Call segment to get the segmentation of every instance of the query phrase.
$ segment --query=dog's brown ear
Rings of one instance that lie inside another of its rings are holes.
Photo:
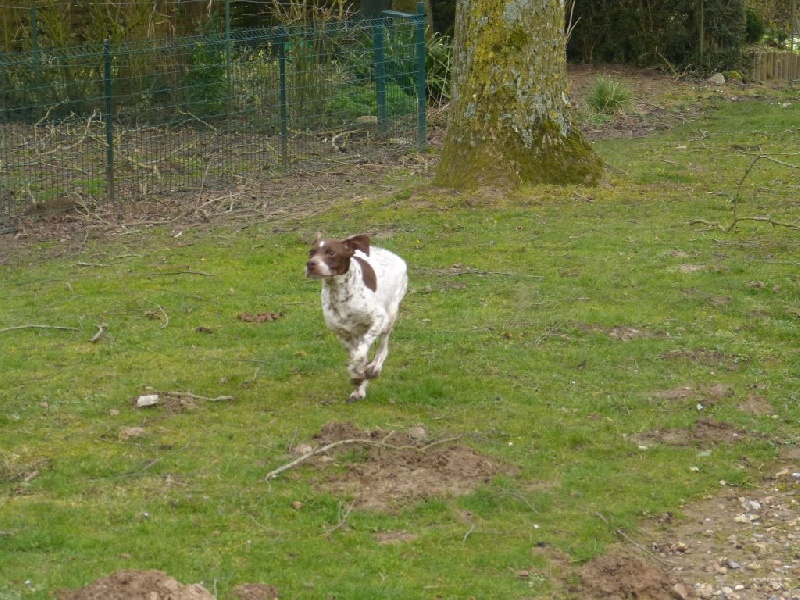
[[[359,250],[369,257],[370,241],[369,236],[365,234],[358,234],[349,237],[344,240],[344,244],[353,251]]]

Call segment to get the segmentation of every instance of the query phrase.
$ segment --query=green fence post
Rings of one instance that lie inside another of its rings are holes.
[[[426,48],[425,29],[426,25],[425,8],[425,3],[421,1],[417,3],[417,12],[414,24],[416,55],[416,78],[417,112],[417,147],[424,148],[427,144],[426,119]]]
[[[280,109],[281,150],[283,167],[284,171],[288,171],[288,128],[287,105],[286,82],[286,34],[282,31],[279,36],[278,48],[279,66],[279,87]]]
[[[373,33],[373,42],[375,74],[377,109],[378,132],[382,134],[386,133],[388,122],[386,98],[386,82],[385,63],[384,40],[384,18],[374,20]]]
[[[35,5],[32,3],[30,7],[30,16],[31,36],[34,54],[34,82],[36,90],[35,94],[37,102],[39,101],[39,97],[41,84],[41,58],[38,37],[38,32],[37,17]]]
[[[113,114],[111,69],[112,63],[110,39],[104,41],[104,80],[105,102],[106,138],[106,168],[107,190],[108,201],[113,202],[115,198],[114,173],[113,121]]]
[[[225,47],[226,59],[226,70],[228,89],[228,95],[230,96],[232,89],[232,63],[231,56],[232,52],[231,47],[231,27],[230,4],[230,0],[225,0],[225,37],[226,43]]]

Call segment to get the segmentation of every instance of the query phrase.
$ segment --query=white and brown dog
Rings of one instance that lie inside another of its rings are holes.
[[[322,309],[326,324],[338,337],[349,353],[349,371],[352,383],[356,386],[349,398],[350,402],[364,399],[369,380],[379,376],[388,353],[388,339],[396,320],[401,302],[407,290],[407,265],[400,257],[385,249],[370,246],[370,238],[365,234],[354,235],[343,240],[323,239],[319,232],[310,251],[306,269],[306,277],[322,280]],[[368,354],[372,345],[379,337],[380,344],[373,360],[368,363]]]

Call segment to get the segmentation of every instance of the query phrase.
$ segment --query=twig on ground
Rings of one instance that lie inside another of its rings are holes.
[[[348,444],[365,443],[370,443],[371,440],[365,439],[356,439],[352,438],[350,439],[340,440],[312,450],[297,458],[277,468],[270,472],[265,476],[264,481],[276,478],[280,474],[300,464],[317,455],[322,454],[336,447]]]
[[[626,542],[630,544],[640,551],[653,558],[663,565],[669,564],[667,562],[643,545],[631,538],[620,528],[614,529],[615,534],[621,538]],[[610,527],[612,527],[607,518],[601,512],[596,512],[595,515],[599,517],[604,523]]]
[[[751,217],[735,217],[730,224],[726,226],[718,222],[712,222],[702,219],[694,219],[689,222],[690,225],[696,225],[698,224],[705,225],[712,229],[716,229],[728,233],[734,229],[738,223],[746,221],[764,222],[776,227],[784,227],[786,228],[800,230],[800,224],[782,222],[766,216],[753,216]]]
[[[326,530],[325,535],[328,536],[344,526],[346,524],[348,516],[349,516],[353,508],[355,503],[355,498],[352,502],[346,505],[346,509],[342,515],[342,502],[339,503],[339,522],[333,527]]]
[[[219,396],[214,398],[197,395],[190,392],[176,391],[169,392],[164,392],[163,395],[187,398],[194,400],[199,400],[203,401],[212,402],[231,401],[235,399],[233,396]]]
[[[103,323],[96,325],[98,331],[88,340],[92,343],[96,343],[105,336],[107,331],[108,325],[104,323]]]
[[[475,527],[474,523],[472,523],[469,529],[465,534],[462,540],[462,544],[466,542],[468,538],[472,533],[475,529]]]
[[[208,277],[212,275],[205,272],[193,270],[183,270],[179,271],[159,272],[147,274],[147,277],[160,276],[186,275],[196,275]]]
[[[48,329],[68,331],[79,331],[79,329],[74,327],[58,326],[43,325],[35,324],[28,324],[24,325],[14,326],[11,327],[0,329],[0,333],[3,333],[17,330],[32,329]]]
[[[776,158],[776,156],[800,156],[798,153],[790,153],[772,154],[758,153],[753,155],[753,159],[745,170],[736,187],[736,191],[731,200],[733,216],[731,223],[726,226],[719,222],[711,222],[704,219],[694,219],[689,222],[690,225],[702,224],[707,226],[711,229],[717,229],[726,233],[730,232],[741,222],[748,221],[768,223],[774,227],[783,227],[791,229],[800,230],[800,223],[789,223],[776,220],[768,216],[750,216],[740,217],[737,212],[743,186],[746,180],[756,166],[761,160],[765,160],[786,167],[794,169],[800,169],[800,165],[792,164]]]

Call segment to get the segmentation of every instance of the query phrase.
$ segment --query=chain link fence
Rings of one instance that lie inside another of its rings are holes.
[[[38,49],[28,52],[0,54],[0,225],[8,228],[25,210],[54,210],[109,201],[123,201],[153,194],[222,187],[260,177],[274,178],[293,171],[322,169],[334,163],[372,160],[425,145],[425,14],[411,15],[388,11],[380,19],[325,23],[316,27],[274,28],[133,44]]]

